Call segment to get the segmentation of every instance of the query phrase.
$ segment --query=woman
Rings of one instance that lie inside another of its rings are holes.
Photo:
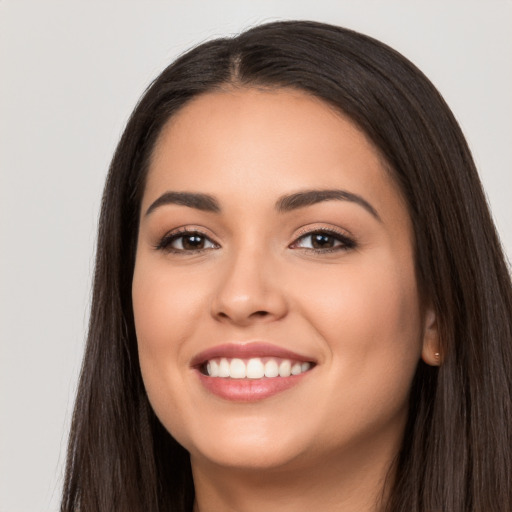
[[[210,41],[186,53],[159,76],[136,107],[114,156],[103,199],[89,336],[72,427],[62,510],[177,510],[181,511],[240,510],[475,511],[509,511],[512,506],[511,440],[512,286],[471,155],[450,110],[428,80],[402,56],[371,38],[337,27],[310,22],[280,22],[256,27],[235,38]]]

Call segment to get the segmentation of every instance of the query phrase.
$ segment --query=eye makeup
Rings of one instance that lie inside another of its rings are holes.
[[[342,232],[332,228],[302,229],[299,235],[288,247],[294,250],[301,250],[310,251],[316,253],[329,253],[341,251],[347,251],[356,247],[356,243],[353,239]],[[217,249],[221,247],[219,244],[212,240],[212,238],[201,230],[195,227],[184,227],[172,231],[164,235],[155,246],[156,251],[157,250],[175,254],[196,254],[200,252]]]

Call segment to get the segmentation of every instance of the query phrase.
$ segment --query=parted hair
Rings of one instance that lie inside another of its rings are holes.
[[[440,335],[442,363],[438,369],[419,362],[411,389],[408,419],[401,448],[389,470],[389,494],[383,509],[389,512],[510,512],[512,508],[512,288],[509,270],[469,148],[456,120],[435,87],[411,62],[389,47],[365,35],[336,26],[306,21],[281,21],[257,26],[234,37],[209,41],[188,51],[163,71],[147,89],[131,115],[111,163],[102,199],[89,330],[70,434],[61,512],[191,512],[194,501],[194,488],[188,452],[173,439],[153,413],[144,388],[139,366],[131,294],[140,208],[150,157],[163,125],[191,99],[205,93],[231,87],[293,88],[318,97],[351,119],[373,142],[405,199],[414,229],[416,272],[422,296],[435,309]]]

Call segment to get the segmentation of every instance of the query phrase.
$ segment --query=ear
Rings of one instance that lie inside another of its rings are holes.
[[[425,313],[424,331],[423,335],[422,358],[425,363],[431,366],[440,366],[442,362],[438,327],[436,315],[433,307],[428,307]]]

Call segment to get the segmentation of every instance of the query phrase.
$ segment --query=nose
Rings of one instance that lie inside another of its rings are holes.
[[[279,278],[279,271],[277,263],[270,257],[263,255],[257,251],[244,251],[234,256],[224,263],[226,267],[218,274],[218,285],[212,303],[212,314],[216,320],[231,323],[238,326],[248,326],[255,323],[269,322],[281,319],[287,314],[288,308],[285,291]]]

